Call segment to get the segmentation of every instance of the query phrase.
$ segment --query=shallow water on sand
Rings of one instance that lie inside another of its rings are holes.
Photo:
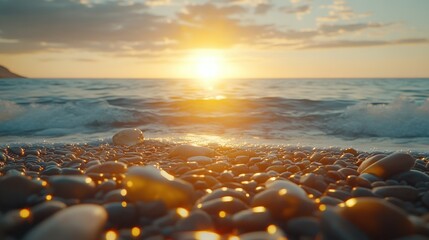
[[[323,147],[335,146],[339,147],[350,146],[364,150],[407,150],[429,152],[429,79],[255,79],[225,80],[210,84],[193,80],[125,79],[8,79],[0,81],[0,145],[12,143],[71,142],[90,142],[107,138],[120,129],[128,127],[134,127],[142,129],[147,137],[166,139],[176,141],[269,144],[282,144]]]

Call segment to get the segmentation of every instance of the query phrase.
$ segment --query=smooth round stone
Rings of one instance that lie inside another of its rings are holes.
[[[124,163],[120,162],[105,162],[105,163],[97,165],[92,166],[86,170],[86,173],[101,173],[118,174],[125,173],[127,169],[127,167]]]
[[[313,173],[308,173],[300,177],[300,184],[313,188],[321,192],[324,192],[327,186],[327,185],[324,181],[323,177],[319,175],[317,175]]]
[[[413,187],[409,186],[402,186],[396,185],[398,186],[387,186],[377,187],[372,190],[374,194],[385,198],[388,197],[393,197],[398,198],[405,201],[415,201],[418,197],[419,193],[417,189]]]
[[[371,187],[371,184],[372,182],[381,181],[382,179],[375,175],[367,173],[364,173],[360,174],[358,178],[364,179],[364,180],[370,184],[369,187]]]
[[[160,201],[156,201],[146,202],[139,201],[134,204],[137,206],[139,216],[142,217],[150,219],[155,219],[163,216],[167,214],[168,210],[164,202]]]
[[[341,199],[339,200],[345,201],[350,198],[351,198],[351,194],[345,191],[337,189],[330,189],[324,193],[326,194],[326,195],[334,198]]]
[[[116,182],[112,180],[106,180],[108,181],[104,181],[100,184],[96,186],[96,192],[101,192],[106,193],[104,192],[109,192],[116,189]]]
[[[320,198],[320,203],[323,204],[328,205],[335,206],[339,204],[343,203],[343,201],[337,198],[332,197],[328,196],[324,196]]]
[[[143,132],[139,129],[126,129],[120,131],[113,136],[112,139],[114,145],[132,146],[143,142],[144,138]]]
[[[95,192],[95,185],[91,178],[83,176],[54,176],[49,178],[49,184],[53,191],[53,195],[64,198],[70,198],[83,199],[92,196]]]
[[[313,153],[310,157],[310,161],[315,162],[317,162],[321,160],[324,156],[324,155],[318,152]]]
[[[259,183],[263,183],[267,181],[271,176],[267,173],[255,173],[251,178],[251,180],[253,180]]]
[[[239,199],[228,196],[224,197],[215,199],[198,204],[197,207],[198,208],[206,212],[211,215],[217,215],[222,211],[226,213],[224,214],[234,214],[240,211],[244,210],[248,208],[248,205]]]
[[[287,240],[287,239],[284,234],[279,228],[275,227],[276,228],[275,232],[270,233],[266,231],[258,231],[242,234],[238,236],[240,240],[283,240]]]
[[[335,239],[342,240],[340,239],[349,240],[369,240],[368,236],[351,223],[339,215],[338,213],[333,210],[329,208],[321,212],[321,218],[320,223],[322,235],[321,239]]]
[[[232,219],[234,226],[238,229],[239,233],[243,233],[255,231],[262,231],[266,229],[273,221],[270,212],[263,207],[258,207],[260,208],[247,209],[239,212],[233,215]]]
[[[87,204],[81,204],[83,205],[78,205],[67,208],[55,214],[32,229],[24,238],[24,240],[44,240],[48,239],[53,240],[96,240],[98,237],[107,219],[107,214],[103,207],[97,205]]]
[[[61,172],[61,168],[57,167],[50,167],[52,168],[48,168],[44,170],[39,174],[43,175],[50,176],[56,175],[60,175],[62,171]]]
[[[175,233],[172,237],[172,239],[179,240],[205,240],[214,239],[212,240],[222,239],[221,236],[214,232],[208,231],[186,231],[188,232],[183,232]],[[144,239],[151,240],[161,240],[165,239],[165,238],[161,236],[158,238],[146,238]]]
[[[103,202],[106,203],[117,202],[121,202],[126,200],[126,196],[123,196],[123,194],[122,189],[116,189],[111,191],[110,191],[105,194],[103,198]]]
[[[289,194],[293,194],[302,198],[307,199],[307,195],[305,191],[300,187],[294,183],[290,181],[286,180],[276,180],[272,181],[268,180],[265,185],[267,189],[279,191],[283,189],[287,190],[288,195]]]
[[[103,205],[108,215],[108,219],[109,225],[110,223],[112,227],[129,227],[133,226],[137,223],[138,217],[138,213],[137,209],[135,205],[130,203],[124,203],[114,202],[116,203],[111,203]]]
[[[64,175],[82,175],[83,173],[83,171],[75,168],[64,168],[61,170],[61,174]]]
[[[52,215],[66,208],[68,206],[64,203],[59,201],[49,201],[41,203],[35,206],[31,209],[32,219],[32,223],[34,224],[38,224]]]
[[[178,145],[180,146],[176,146],[169,152],[169,157],[173,158],[175,157],[183,159],[187,159],[194,156],[201,156],[212,157],[215,155],[215,151],[212,149],[205,147],[189,145]]]
[[[257,207],[262,206],[269,210],[275,219],[288,220],[295,217],[306,216],[312,215],[316,208],[315,203],[306,197],[305,198],[300,195],[295,193],[291,190],[290,192],[285,189],[267,189],[257,194],[253,197],[251,207]]]
[[[214,225],[212,220],[210,216],[205,211],[199,210],[193,210],[188,217],[179,220],[176,225],[178,230],[181,231],[209,231],[214,229]]]
[[[383,200],[375,198],[364,198],[352,198],[345,203],[346,206],[337,209],[339,214],[373,239],[392,239],[408,235],[413,234],[413,226],[407,216],[407,214],[397,207]]]
[[[194,190],[192,185],[180,179],[177,179],[167,173],[152,166],[135,166],[128,169],[124,183],[126,184],[127,198],[133,201],[152,201],[161,200],[169,207],[190,206],[193,198],[193,192]]]
[[[411,155],[404,153],[393,153],[377,161],[366,168],[361,172],[364,173],[372,174],[381,178],[384,179],[388,178],[396,174],[403,172],[409,171],[413,167],[415,163],[415,159]]]
[[[360,174],[355,170],[350,168],[345,167],[347,168],[341,168],[338,172],[345,177],[352,176],[356,176]]]
[[[356,187],[354,188],[353,188],[351,193],[352,195],[352,197],[375,197],[374,193],[369,189],[368,188]]]
[[[286,225],[287,233],[296,236],[303,238],[303,236],[308,237],[312,239],[316,237],[316,236],[320,231],[320,224],[317,218],[311,217],[298,217],[300,218],[295,218],[288,221]]]
[[[359,165],[358,170],[357,168],[358,173],[360,173],[368,167],[374,163],[387,156],[384,154],[378,154],[373,156],[372,156],[366,159]]]
[[[409,171],[403,172],[398,174],[391,177],[391,179],[397,180],[399,182],[404,181],[411,185],[415,185],[422,182],[429,182],[429,175],[423,172],[415,170],[411,170]]]
[[[197,201],[197,204],[220,198],[229,196],[235,198],[239,199],[244,202],[248,202],[248,199],[245,191],[241,191],[229,188],[224,187],[215,190],[212,192],[203,196],[202,198]]]
[[[20,208],[26,206],[28,197],[29,197],[33,194],[37,194],[43,189],[42,185],[35,182],[23,176],[4,176],[0,178],[0,209]]]
[[[187,159],[188,162],[195,162],[199,164],[208,164],[212,162],[212,158],[204,156],[194,156]]]

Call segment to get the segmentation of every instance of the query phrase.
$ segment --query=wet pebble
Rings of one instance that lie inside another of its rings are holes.
[[[27,205],[27,200],[32,194],[37,194],[43,189],[42,185],[31,180],[26,177],[19,175],[15,175],[11,176],[6,176],[0,177],[0,208],[3,209],[18,208],[23,207]]]
[[[132,146],[143,142],[144,138],[144,136],[142,131],[138,129],[126,129],[120,131],[113,136],[112,139],[114,145]]]
[[[411,155],[404,153],[393,153],[377,161],[364,169],[362,173],[372,174],[383,179],[385,179],[397,174],[408,171],[414,166],[415,160]]]
[[[393,197],[406,201],[413,201],[417,199],[419,194],[416,188],[409,186],[384,186],[380,187],[377,187],[372,190],[375,195],[380,196],[385,198],[388,197]]]
[[[193,186],[187,182],[176,178],[166,172],[151,166],[139,167],[141,166],[135,166],[128,169],[125,180],[127,194],[127,198],[134,201],[148,201],[161,200],[169,207],[190,206],[193,198]]]
[[[38,225],[28,233],[27,233],[23,240],[44,240],[48,239],[53,240],[73,240],[77,239],[82,240],[96,240],[107,219],[107,214],[103,207],[97,205],[83,204],[77,206],[73,206],[60,211]]]
[[[86,171],[87,175],[89,173],[103,173],[116,174],[125,173],[127,169],[127,167],[124,163],[118,162],[106,162],[101,164],[92,166],[87,169]]]
[[[339,214],[358,228],[372,239],[391,239],[408,235],[413,234],[413,226],[407,216],[407,214],[395,206],[383,200],[375,198],[352,198],[345,203],[346,206],[338,209]]]
[[[169,156],[173,158],[174,157],[185,159],[187,159],[194,156],[201,156],[212,157],[215,155],[215,151],[212,149],[205,147],[189,145],[180,145],[176,146],[170,151]]]
[[[59,197],[66,198],[84,199],[92,196],[95,192],[95,184],[90,177],[83,176],[53,176],[48,179],[49,185],[52,189],[52,194]]]

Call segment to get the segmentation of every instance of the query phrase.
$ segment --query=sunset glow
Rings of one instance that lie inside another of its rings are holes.
[[[358,1],[342,0],[316,1],[290,0],[256,1],[216,1],[198,0],[192,1],[134,0],[126,1],[92,0],[79,1],[73,0],[35,0],[23,5],[20,1],[5,0],[0,2],[0,65],[4,65],[25,76],[32,77],[83,78],[198,78],[207,81],[222,78],[270,78],[395,77],[429,77],[429,69],[426,64],[429,51],[429,30],[426,11],[429,7],[429,1],[379,0],[383,2],[367,0]]]
[[[204,52],[200,52],[196,53],[193,57],[193,60],[195,65],[196,77],[201,80],[208,82],[211,82],[222,77],[223,65],[224,60],[221,54],[220,54],[216,52],[207,52],[202,51]]]

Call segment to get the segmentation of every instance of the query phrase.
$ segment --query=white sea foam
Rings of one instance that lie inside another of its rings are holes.
[[[15,103],[15,102],[3,100],[0,100],[0,121],[5,121],[11,119],[15,117],[24,111],[24,108]]]
[[[329,123],[327,126],[337,134],[352,137],[370,136],[396,138],[421,137],[429,137],[429,99],[423,103],[418,104],[406,98],[401,97],[388,104],[372,104],[362,103],[346,108],[339,118]]]
[[[105,127],[110,124],[132,118],[125,110],[113,107],[104,102],[93,103],[73,102],[62,104],[50,104],[46,105],[38,104],[32,104],[24,106],[20,106],[11,102],[7,102],[0,106],[1,107],[7,106],[2,110],[2,117],[0,120],[0,132],[4,133],[21,134],[29,133],[34,135],[57,136],[72,134],[78,132],[90,132],[99,127]],[[5,117],[3,117],[3,112],[6,112]]]

